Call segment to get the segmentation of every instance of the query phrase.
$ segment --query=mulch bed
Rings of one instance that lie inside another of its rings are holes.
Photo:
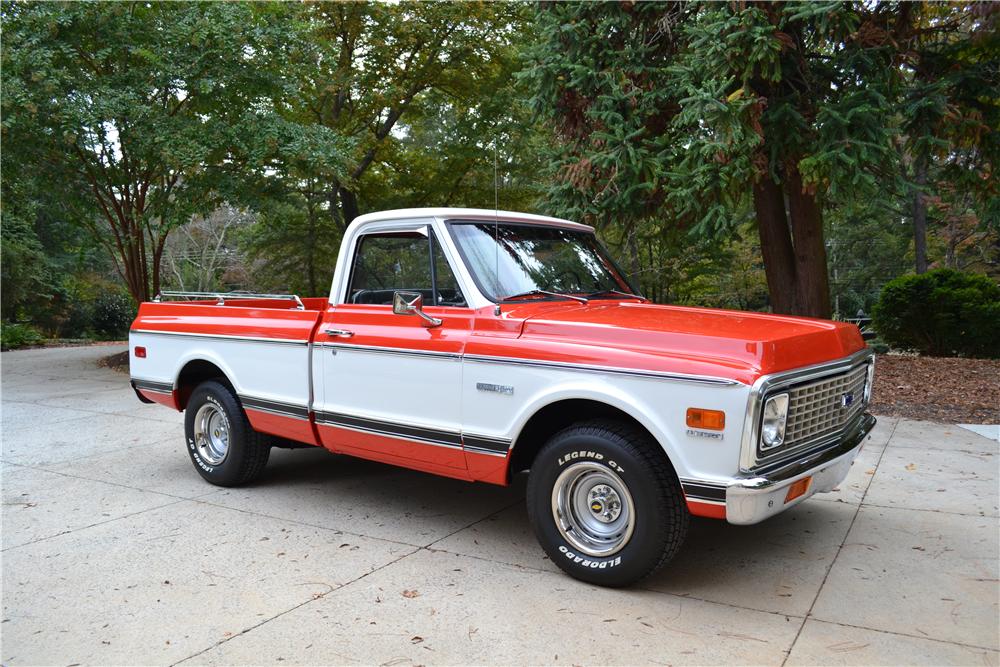
[[[1000,360],[924,357],[888,354],[877,356],[873,399],[870,411],[876,415],[895,416],[948,423],[1000,424]],[[102,358],[98,364],[125,373],[129,371],[128,351]]]
[[[876,358],[874,392],[870,411],[875,415],[895,416],[948,423],[1000,424],[1000,360],[956,358],[941,358],[886,354]]]
[[[98,360],[98,366],[109,368],[118,372],[125,373],[129,373],[129,351],[127,350],[123,352],[104,357]]]

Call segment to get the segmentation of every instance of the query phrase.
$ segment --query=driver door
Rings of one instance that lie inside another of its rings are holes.
[[[460,477],[466,466],[461,443],[461,408],[462,354],[474,320],[452,271],[431,229],[423,226],[409,230],[371,233],[358,237],[345,302],[329,307],[316,335],[316,354],[322,355],[322,383],[316,387],[316,421],[323,445],[330,450]],[[420,316],[394,314],[392,304],[395,291],[420,292],[426,315],[442,320],[440,326],[431,326]]]

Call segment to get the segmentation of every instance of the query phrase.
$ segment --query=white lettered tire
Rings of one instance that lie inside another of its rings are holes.
[[[212,484],[228,487],[242,485],[259,477],[268,462],[271,445],[271,437],[254,431],[232,390],[224,384],[215,380],[204,382],[195,389],[186,405],[185,422],[186,445],[191,460],[199,474]]]
[[[572,426],[557,433],[541,450],[531,466],[527,495],[529,519],[543,549],[560,568],[575,578],[595,584],[617,587],[631,584],[651,574],[667,563],[677,552],[685,539],[689,523],[689,515],[679,481],[670,463],[657,444],[643,431],[629,424],[610,420],[596,420]]]

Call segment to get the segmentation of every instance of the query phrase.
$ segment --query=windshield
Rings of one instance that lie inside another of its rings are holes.
[[[592,233],[558,227],[504,223],[497,225],[490,222],[467,223],[459,222],[450,225],[456,243],[479,287],[489,299],[496,301],[537,290],[580,295],[619,291],[634,294],[633,290]]]

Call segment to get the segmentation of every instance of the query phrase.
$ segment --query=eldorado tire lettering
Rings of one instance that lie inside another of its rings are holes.
[[[621,556],[617,557],[612,560],[602,561],[597,561],[585,559],[563,545],[559,545],[559,551],[576,564],[581,564],[592,569],[604,569],[614,567],[621,564]]]

